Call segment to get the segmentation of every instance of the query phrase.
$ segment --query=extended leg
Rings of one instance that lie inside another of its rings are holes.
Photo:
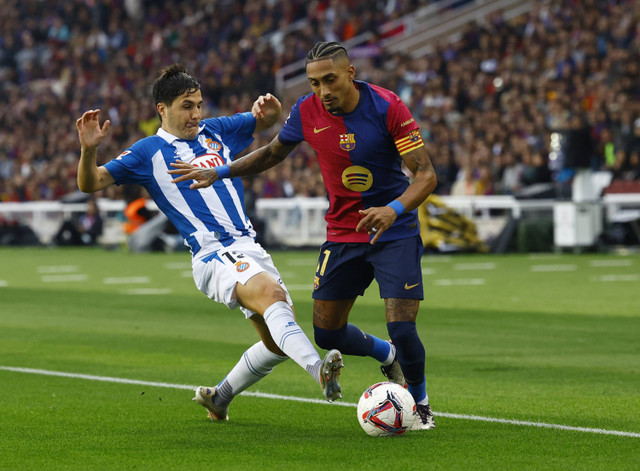
[[[286,360],[287,356],[282,356],[271,352],[261,340],[247,350],[225,378],[215,388],[203,387],[197,388],[194,400],[208,409],[210,419],[215,420],[228,420],[228,407],[233,398],[269,374],[276,365]]]
[[[385,302],[387,317],[387,326],[390,337],[397,350],[398,360],[404,374],[409,389],[417,404],[421,420],[417,421],[413,429],[429,429],[435,426],[429,404],[429,398],[426,391],[425,362],[425,350],[417,331],[415,322],[419,306],[419,299],[407,299],[387,298]]]
[[[354,325],[347,322],[349,313],[355,301],[355,298],[346,300],[314,300],[314,331],[316,344],[323,349],[337,349],[344,354],[359,356],[370,356],[381,362],[387,370],[393,364],[395,357],[395,348],[388,341],[380,339],[368,333],[362,331]],[[404,385],[404,379],[399,372],[400,376],[389,373],[390,379]]]
[[[323,361],[304,332],[297,323],[291,306],[287,303],[285,294],[281,287],[267,273],[260,273],[252,278],[244,285],[238,284],[236,289],[238,301],[246,308],[262,315],[267,329],[257,328],[266,346],[276,354],[285,354],[306,370],[322,387],[326,399],[332,401],[340,397],[340,388],[337,381],[342,365],[342,358],[340,352],[330,351]],[[253,325],[261,325],[259,318]]]

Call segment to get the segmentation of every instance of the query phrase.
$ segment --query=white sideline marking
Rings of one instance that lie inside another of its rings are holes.
[[[590,281],[603,282],[610,282],[631,281],[636,281],[640,280],[640,275],[634,274],[623,275],[611,274],[606,274],[604,275],[599,275],[590,277]]]
[[[556,424],[510,419],[504,419],[470,415],[439,412],[434,412],[434,415],[454,419],[471,420],[516,425],[555,429],[600,434],[640,438],[640,433],[592,428],[578,427]],[[123,378],[89,375],[19,367],[0,366],[0,370],[40,375],[73,378],[105,382],[159,387],[186,390],[193,390],[198,386],[170,383],[145,381]],[[293,401],[298,402],[320,404],[327,405],[326,400],[305,398],[257,392],[243,391],[241,395],[246,396]],[[357,403],[335,402],[331,405],[357,408]]]
[[[427,260],[427,263],[447,263],[452,261],[452,257],[450,256],[429,256]]]
[[[606,259],[601,260],[593,260],[588,263],[592,267],[627,267],[632,265],[632,261],[630,260]]]
[[[561,255],[557,254],[546,253],[541,253],[539,254],[529,254],[528,258],[531,259],[557,259],[561,257]]]
[[[484,285],[486,282],[486,280],[482,278],[474,278],[470,279],[445,279],[435,280],[434,283],[437,286],[475,286]]]
[[[180,276],[182,277],[180,278],[191,278],[193,275],[192,271],[183,271]]]
[[[460,263],[454,265],[454,270],[492,270],[496,268],[496,264],[489,262],[487,263]]]
[[[66,275],[46,275],[42,276],[41,281],[45,283],[79,282],[88,280],[88,275],[84,274],[68,274]]]
[[[516,425],[555,429],[609,435],[625,436],[627,437],[640,438],[640,433],[591,428],[569,426],[563,425],[529,421],[523,421],[512,419],[504,419],[470,415],[446,413],[438,413],[434,412],[434,415],[455,419],[472,420]]]
[[[436,270],[432,268],[422,268],[422,275],[434,275],[436,272]]]
[[[150,278],[145,276],[141,276],[137,277],[108,277],[103,279],[103,284],[144,284],[150,282]]]
[[[191,269],[191,264],[186,262],[173,262],[169,263],[166,263],[165,266],[166,269],[175,270]]]
[[[8,282],[5,280],[0,280],[0,287],[6,287],[8,286]]]
[[[552,265],[532,265],[530,269],[531,272],[555,272],[576,271],[576,265],[572,264],[554,264]]]
[[[37,266],[37,272],[41,274],[66,273],[70,273],[78,271],[79,267],[74,265],[58,265],[54,266]]]
[[[170,294],[174,291],[170,288],[139,288],[141,289],[136,289],[124,290],[120,292],[124,294],[135,295],[159,295]]]

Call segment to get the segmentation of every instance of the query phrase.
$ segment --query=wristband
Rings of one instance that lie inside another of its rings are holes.
[[[405,209],[404,205],[398,200],[396,199],[386,205],[390,207],[395,211],[395,212],[397,216],[399,216],[403,213],[404,213]]]
[[[220,179],[224,178],[228,178],[230,175],[230,169],[229,165],[225,164],[225,165],[215,167],[215,168]]]

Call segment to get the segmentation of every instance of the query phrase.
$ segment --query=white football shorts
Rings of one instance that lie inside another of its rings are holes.
[[[235,297],[235,288],[237,283],[246,284],[250,278],[261,272],[266,272],[282,287],[285,292],[288,304],[293,305],[289,292],[283,282],[280,274],[273,263],[271,256],[258,244],[251,239],[235,241],[231,246],[222,249],[202,258],[192,260],[192,266],[193,278],[198,289],[214,301],[224,304],[232,310],[240,305]],[[241,306],[240,309],[247,319],[256,313]]]

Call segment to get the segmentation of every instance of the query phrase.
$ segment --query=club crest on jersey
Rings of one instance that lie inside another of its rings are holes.
[[[373,178],[371,171],[364,167],[360,166],[350,166],[345,169],[342,174],[342,181],[344,186],[352,191],[361,192],[367,191],[372,186]]]
[[[219,151],[222,147],[220,143],[210,138],[206,138],[205,140],[206,146],[210,149],[214,151]]]
[[[340,148],[345,151],[350,151],[354,149],[356,145],[356,142],[354,137],[354,133],[348,133],[346,134],[342,134],[339,136],[340,140]]]
[[[239,261],[235,263],[236,269],[238,272],[242,272],[246,271],[249,267],[251,265],[247,262],[243,261]]]

